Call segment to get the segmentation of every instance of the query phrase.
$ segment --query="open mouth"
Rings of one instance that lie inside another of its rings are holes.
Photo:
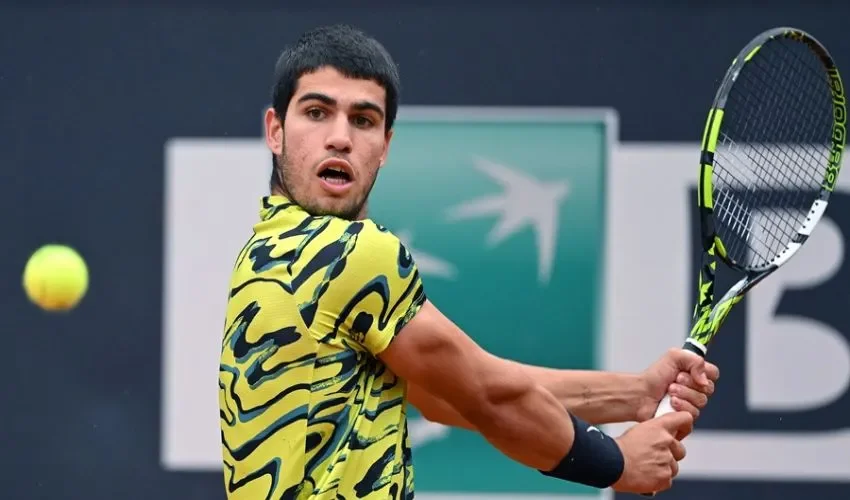
[[[343,167],[335,165],[329,165],[321,170],[319,173],[319,177],[328,184],[335,185],[344,185],[350,183],[352,180],[351,176]]]

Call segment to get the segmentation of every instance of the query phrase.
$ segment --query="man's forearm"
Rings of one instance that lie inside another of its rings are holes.
[[[536,381],[554,395],[569,412],[593,424],[635,421],[638,406],[647,393],[646,387],[637,375],[599,371],[569,370],[544,368],[510,361],[526,370]],[[411,386],[409,394],[410,402],[419,409],[428,420],[452,426],[475,430],[473,426],[463,418],[447,403],[429,394],[421,388]]]
[[[593,424],[635,421],[637,408],[648,393],[646,384],[642,382],[638,375],[633,374],[599,371],[554,369],[516,363],[521,365],[531,376],[553,394],[565,407],[569,412]]]

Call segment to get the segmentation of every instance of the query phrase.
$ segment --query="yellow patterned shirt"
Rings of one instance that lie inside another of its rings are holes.
[[[391,232],[369,220],[349,221],[329,216],[314,217],[282,196],[263,197],[259,223],[237,258],[232,275],[220,361],[219,398],[225,486],[229,500],[296,499],[334,500],[373,499],[408,499],[413,497],[413,474],[407,429],[405,384],[376,357],[419,310],[425,298],[421,277],[408,251]]]

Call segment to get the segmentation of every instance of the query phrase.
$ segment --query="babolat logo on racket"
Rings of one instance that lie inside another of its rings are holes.
[[[823,187],[829,191],[833,191],[838,172],[841,166],[841,164],[846,137],[846,101],[842,81],[837,68],[833,67],[828,69],[827,73],[829,79],[833,102],[833,124],[831,141],[832,143],[828,162],[829,162],[828,168],[825,177]]]
[[[792,40],[799,41],[804,41],[808,42],[806,34],[800,31],[794,30],[790,30],[783,34]]]

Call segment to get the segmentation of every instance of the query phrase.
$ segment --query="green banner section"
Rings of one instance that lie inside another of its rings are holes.
[[[616,115],[605,110],[482,108],[415,108],[401,109],[387,164],[380,175],[372,199],[369,215],[395,232],[408,244],[420,268],[429,298],[482,346],[497,355],[538,365],[582,369],[597,368],[597,345],[602,329],[606,172],[616,137]],[[414,412],[410,427],[415,439],[416,492],[441,492],[471,495],[493,493],[584,495],[596,492],[545,477],[506,458],[475,433],[426,424]]]

